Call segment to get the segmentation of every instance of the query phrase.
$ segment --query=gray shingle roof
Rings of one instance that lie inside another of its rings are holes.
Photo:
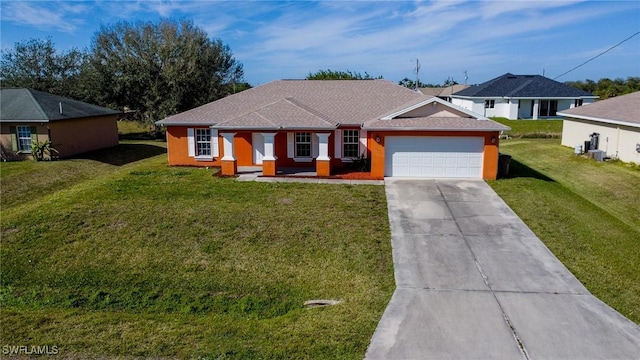
[[[418,117],[414,118],[400,118],[389,120],[380,120],[368,123],[362,129],[369,130],[427,130],[444,131],[449,130],[453,131],[468,130],[479,131],[483,130],[490,131],[505,131],[510,130],[510,128],[492,120],[480,120],[471,118],[449,117]]]
[[[539,75],[515,75],[507,73],[503,75],[481,84],[472,86],[453,94],[452,97],[477,97],[481,98],[498,97],[531,98],[566,98],[597,97],[589,93]]]
[[[160,125],[207,125],[222,129],[251,129],[255,130],[288,129],[331,129],[343,125],[359,125],[366,124],[363,128],[369,128],[378,122],[391,130],[401,130],[404,124],[409,127],[438,130],[507,130],[508,128],[489,120],[479,120],[470,115],[463,118],[453,115],[439,119],[431,118],[407,118],[379,121],[381,118],[397,113],[404,114],[403,110],[418,106],[433,99],[453,109],[454,105],[395,84],[385,80],[279,80],[238,93],[156,122]]]
[[[159,121],[158,124],[188,125],[194,124],[228,126],[234,123],[243,124],[238,118],[254,113],[264,118],[268,123],[285,127],[311,124],[311,119],[321,127],[343,125],[359,125],[366,121],[384,116],[389,110],[411,101],[419,101],[425,98],[422,94],[384,80],[278,80],[221,99]],[[300,112],[305,112],[301,125],[297,123],[299,118],[294,115]],[[278,103],[277,112],[267,106]]]
[[[557,114],[567,117],[582,118],[605,122],[617,123],[621,122],[640,125],[640,91],[600,101],[590,104],[562,111]]]
[[[7,121],[36,122],[45,122],[87,117],[99,116],[117,114],[121,112],[95,105],[52,94],[25,88],[2,88],[0,91],[0,121]],[[62,113],[60,113],[60,104],[62,104]]]

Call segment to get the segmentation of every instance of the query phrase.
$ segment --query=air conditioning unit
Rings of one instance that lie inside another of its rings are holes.
[[[589,158],[593,158],[596,161],[604,161],[604,159],[606,155],[605,151],[601,150],[590,150],[588,151],[589,155]]]

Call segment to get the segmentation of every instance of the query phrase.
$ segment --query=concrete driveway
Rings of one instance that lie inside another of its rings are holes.
[[[374,334],[366,355],[366,359],[640,359],[640,327],[591,295],[483,180],[404,180],[386,179],[385,183],[392,236],[393,255],[397,288]]]

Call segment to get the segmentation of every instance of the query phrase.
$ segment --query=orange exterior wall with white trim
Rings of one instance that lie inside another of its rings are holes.
[[[498,170],[499,132],[468,132],[446,131],[369,131],[367,134],[368,147],[370,152],[369,154],[371,161],[371,176],[380,179],[384,179],[385,169],[385,136],[439,136],[462,137],[466,136],[471,137],[484,137],[483,163],[482,178],[488,180],[496,179]],[[380,143],[375,141],[376,137],[380,137]]]
[[[384,141],[386,136],[459,136],[484,137],[483,165],[482,178],[488,180],[497,178],[498,165],[499,132],[429,131],[367,131],[367,156],[371,161],[371,176],[383,180],[385,171],[385,156]],[[168,126],[166,130],[169,165],[206,166],[222,166],[220,159],[223,155],[223,137],[219,135],[219,156],[211,161],[198,161],[193,157],[188,156],[187,126]],[[235,155],[237,160],[237,166],[253,166],[252,132],[244,131],[237,131],[234,140]],[[275,138],[274,151],[277,158],[276,167],[316,167],[315,159],[310,162],[297,162],[287,157],[287,132],[277,132]],[[341,160],[334,157],[334,151],[335,133],[330,133],[328,150],[331,158],[330,167],[334,169],[346,166]],[[378,135],[381,139],[380,144],[374,140]],[[496,143],[491,143],[494,138]],[[197,128],[208,128],[206,127],[193,127]],[[226,132],[221,130],[220,134]]]
[[[188,149],[187,128],[196,128],[206,129],[206,126],[167,126],[166,133],[169,165],[180,166],[214,166],[218,167],[222,165],[220,160],[224,154],[222,133],[229,132],[235,133],[234,140],[234,150],[237,161],[237,166],[249,166],[254,165],[253,155],[252,132],[246,131],[229,131],[219,130],[219,138],[218,143],[220,156],[210,161],[200,161],[188,155]],[[288,158],[287,143],[287,132],[277,132],[274,141],[274,153],[277,158],[276,167],[316,167],[315,158],[310,162],[296,162],[292,159]],[[334,159],[334,134],[332,131],[329,140],[329,155],[331,158],[331,168],[340,167],[344,165],[340,159]],[[268,133],[273,131],[264,131]],[[263,131],[256,131],[262,133]]]

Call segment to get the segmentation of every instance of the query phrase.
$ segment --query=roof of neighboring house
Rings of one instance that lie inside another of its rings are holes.
[[[442,97],[449,96],[457,92],[465,89],[469,87],[469,85],[459,84],[455,84],[457,85],[453,85],[445,87],[429,87],[419,88],[419,91],[425,95]]]
[[[35,122],[45,122],[87,117],[91,117],[117,114],[121,112],[115,110],[40,91],[23,88],[2,88],[0,91],[0,121],[6,121]]]
[[[587,92],[539,75],[514,75],[509,73],[500,76],[478,85],[471,86],[455,93],[451,97],[472,97],[481,98],[502,97],[525,98],[594,98],[598,97]]]
[[[569,117],[596,121],[610,123],[628,125],[637,127],[640,126],[640,91],[611,98],[586,105],[558,112],[558,115]]]
[[[430,123],[423,121],[421,129],[440,129],[444,126],[448,129],[475,130],[484,130],[487,123],[492,121],[475,114],[451,104],[384,80],[277,80],[166,118],[155,123],[161,125],[192,126],[196,125],[209,126],[220,129],[262,129],[266,130],[279,129],[333,129],[342,125],[358,125],[373,122],[392,115],[399,116],[431,101],[438,101],[466,115],[465,120],[474,122],[463,126],[458,117],[448,117],[437,124],[435,120]],[[390,121],[385,121],[384,125],[389,125]],[[442,124],[448,121],[448,126]],[[393,129],[399,128],[394,124]]]

